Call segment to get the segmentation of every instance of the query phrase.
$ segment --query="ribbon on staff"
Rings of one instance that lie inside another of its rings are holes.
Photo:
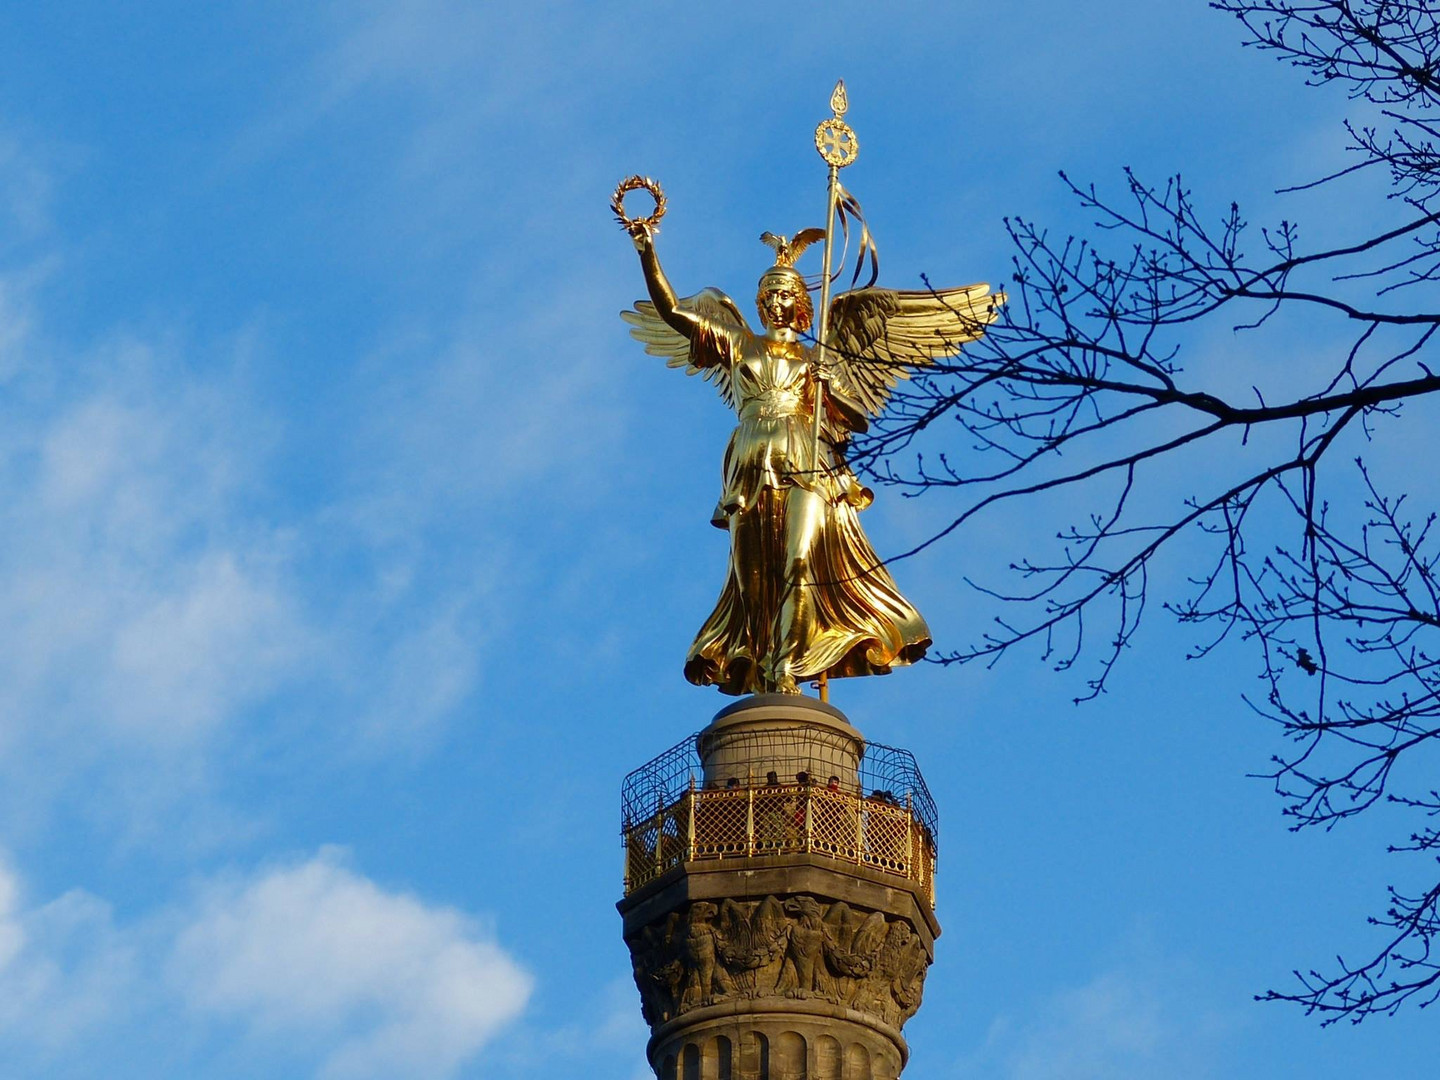
[[[869,288],[878,281],[878,251],[859,202],[844,186],[837,183],[837,196],[836,211],[843,240],[841,257],[831,279],[832,285],[842,276],[848,256],[852,221],[858,228],[857,256],[848,288]],[[864,284],[860,284],[861,276],[868,263],[869,273]],[[818,289],[822,275],[816,275],[812,290]]]

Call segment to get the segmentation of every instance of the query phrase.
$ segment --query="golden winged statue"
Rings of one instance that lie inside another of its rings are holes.
[[[827,229],[806,229],[792,238],[766,232],[760,238],[775,251],[775,262],[760,277],[756,301],[763,332],[754,332],[731,297],[713,288],[678,299],[660,265],[653,238],[666,203],[656,182],[636,175],[621,182],[610,205],[638,250],[649,296],[621,314],[648,352],[712,382],[739,417],[723,458],[721,493],[711,521],[730,536],[729,569],[717,603],[692,644],[684,667],[687,679],[732,694],[763,692],[799,693],[799,683],[818,678],[823,698],[828,678],[880,674],[922,658],[932,640],[925,621],[899,590],[861,528],[858,516],[874,499],[846,463],[848,441],[881,414],[899,380],[981,336],[1006,298],[982,283],[944,291],[899,291],[872,287],[878,265],[868,229],[862,229],[855,281],[868,254],[872,284],[830,297],[831,257],[837,213],[848,238],[847,218],[863,226],[859,205],[838,182],[838,171],[855,160],[859,145],[842,118],[848,103],[841,82],[830,99],[835,115],[816,128],[816,148],[830,168]],[[807,281],[794,264],[806,247],[825,241],[819,328]],[[643,187],[657,203],[648,218],[631,218],[624,212],[624,195]]]
[[[721,492],[711,523],[730,534],[729,567],[720,597],[689,650],[684,673],[692,683],[716,686],[725,693],[798,692],[799,683],[813,678],[882,674],[921,658],[931,643],[930,631],[918,611],[906,600],[865,536],[857,516],[874,498],[846,464],[847,441],[881,413],[899,380],[981,336],[1004,295],[992,295],[986,283],[933,292],[862,288],[840,293],[831,300],[826,341],[829,360],[818,441],[812,435],[817,387],[816,350],[802,339],[814,322],[813,302],[794,260],[823,230],[806,230],[792,240],[767,233],[762,237],[776,249],[776,261],[760,278],[756,302],[764,332],[753,331],[732,299],[714,288],[678,299],[657,259],[652,227],[641,222],[630,228],[651,297],[621,314],[648,352],[714,383],[739,420],[724,454]]]

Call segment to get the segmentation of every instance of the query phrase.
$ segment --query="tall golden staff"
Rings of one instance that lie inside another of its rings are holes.
[[[821,122],[815,130],[815,147],[828,166],[828,199],[822,265],[821,298],[817,332],[816,371],[813,429],[814,461],[820,462],[820,445],[826,373],[825,359],[832,277],[833,242],[840,187],[838,170],[853,163],[858,156],[858,143],[854,131],[842,119],[849,106],[844,84],[841,79],[836,85],[830,100],[833,116]]]
[[[817,333],[813,426],[813,459],[819,469],[822,423],[826,379],[826,350],[832,277],[833,243],[840,187],[838,170],[853,163],[858,156],[858,142],[852,128],[842,119],[849,106],[843,79],[837,82],[830,100],[833,116],[822,121],[815,130],[815,143],[817,151],[828,166],[827,211],[822,263],[821,297]],[[821,701],[828,701],[828,672],[821,672],[816,684]]]

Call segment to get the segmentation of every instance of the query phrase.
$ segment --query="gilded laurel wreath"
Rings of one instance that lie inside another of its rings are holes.
[[[659,183],[648,177],[633,175],[619,182],[611,201],[611,208],[618,222],[628,230],[640,225],[650,230],[655,230],[666,211],[666,200]],[[645,217],[631,217],[625,213],[624,202],[625,196],[631,192],[643,188],[653,197],[655,204],[653,212]]]

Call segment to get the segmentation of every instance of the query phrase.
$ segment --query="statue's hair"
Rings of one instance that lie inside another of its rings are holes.
[[[769,268],[760,278],[756,298],[756,305],[763,324],[768,316],[764,306],[765,293],[772,287],[783,282],[796,294],[797,330],[804,331],[810,329],[814,321],[814,306],[803,276],[798,272],[787,266],[776,265]]]

